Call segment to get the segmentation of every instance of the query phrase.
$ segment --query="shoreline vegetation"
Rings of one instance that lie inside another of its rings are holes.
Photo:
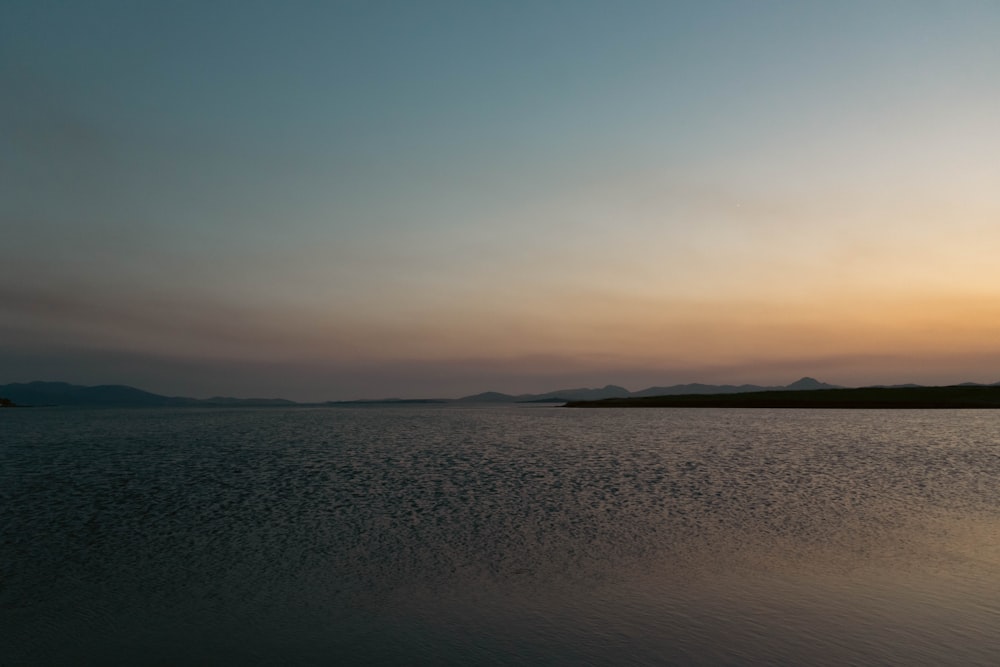
[[[955,385],[939,387],[881,387],[824,389],[801,391],[769,391],[732,394],[695,394],[618,398],[588,401],[569,401],[563,406],[574,408],[634,408],[657,407],[744,408],[810,408],[835,409],[1000,409],[1000,387]]]

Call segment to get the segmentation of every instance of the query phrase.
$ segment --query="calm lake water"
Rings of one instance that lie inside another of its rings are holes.
[[[79,410],[42,408],[0,411],[0,665],[676,664],[681,665],[796,664],[1000,665],[1000,411],[579,410],[544,407],[421,407],[392,408]]]

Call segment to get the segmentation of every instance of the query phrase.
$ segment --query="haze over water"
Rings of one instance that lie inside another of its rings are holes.
[[[1000,658],[1000,416],[996,411],[628,410],[572,411],[554,407],[416,407],[316,409],[5,410],[0,441],[0,664],[505,664],[848,664],[994,665]]]

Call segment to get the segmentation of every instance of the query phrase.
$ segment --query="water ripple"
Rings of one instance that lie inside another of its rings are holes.
[[[1000,656],[997,604],[1000,569],[1000,415],[985,411],[563,410],[546,408],[55,410],[5,411],[0,456],[0,625],[0,655],[14,656],[10,664],[212,664],[223,660],[257,664],[326,664],[340,660],[392,663],[493,662],[700,664],[764,661],[989,664]]]

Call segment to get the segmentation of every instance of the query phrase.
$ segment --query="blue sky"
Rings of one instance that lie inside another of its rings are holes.
[[[692,381],[784,383],[807,373],[838,383],[1000,381],[999,273],[994,267],[1000,237],[1000,7],[991,2],[697,2],[316,2],[8,2],[0,10],[0,229],[0,365],[7,381],[58,379],[90,384],[116,381],[181,395],[274,394],[311,399],[543,390],[568,385],[617,383],[632,387]]]

